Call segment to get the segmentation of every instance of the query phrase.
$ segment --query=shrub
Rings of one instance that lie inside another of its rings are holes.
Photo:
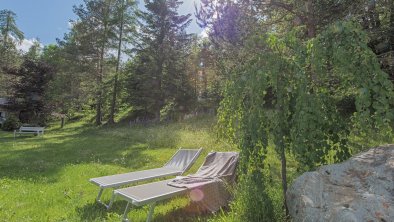
[[[263,180],[265,179],[261,172],[255,172],[248,172],[245,174],[241,175],[240,180],[238,184],[238,188],[235,196],[235,200],[232,204],[232,210],[237,213],[237,217],[236,221],[252,221],[265,222],[280,221],[276,220],[274,208],[274,204],[268,193],[268,188],[266,182]]]
[[[167,103],[160,111],[160,120],[163,121],[168,121],[175,120],[177,115],[177,104],[173,100],[168,102]]]
[[[21,124],[19,120],[14,116],[9,116],[5,121],[3,124],[2,129],[6,131],[12,131],[20,127]]]

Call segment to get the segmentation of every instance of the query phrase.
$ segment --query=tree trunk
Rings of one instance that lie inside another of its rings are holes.
[[[307,25],[307,34],[308,38],[314,38],[316,35],[316,28],[315,17],[313,13],[313,0],[307,0],[306,5],[307,22],[306,27]]]
[[[101,89],[99,89],[96,96],[97,96],[96,109],[96,125],[101,125],[102,123],[102,96]]]
[[[159,50],[157,60],[157,74],[155,82],[157,93],[157,97],[155,107],[155,119],[160,122],[160,111],[164,103],[164,97],[162,88],[163,70],[164,62],[165,58],[164,53],[164,39],[166,35],[164,30],[161,30],[161,33],[159,37]]]
[[[281,160],[281,172],[282,186],[284,206],[286,212],[286,216],[289,215],[286,197],[287,187],[287,173],[286,169],[287,165],[286,157],[285,152],[286,154],[286,144],[285,140],[286,132],[288,127],[285,107],[285,102],[286,90],[282,87],[286,84],[283,84],[283,77],[278,73],[277,82],[277,95],[278,93],[277,103],[278,121],[279,121],[278,126],[276,133],[277,134],[276,145],[278,147]]]
[[[390,47],[391,53],[394,53],[393,50],[394,52],[394,1],[391,1],[390,8],[390,25],[389,27],[391,31],[389,35]],[[392,65],[389,69],[389,73],[391,81],[394,82],[394,68]]]
[[[280,147],[281,153],[281,169],[282,185],[284,200],[284,205],[286,213],[286,215],[290,215],[289,214],[286,197],[287,187],[287,173],[286,169],[287,165],[285,151],[285,147],[283,143],[281,149]]]
[[[372,29],[375,29],[380,27],[380,21],[379,14],[376,10],[376,0],[373,0],[372,2],[371,0],[368,9],[368,13],[370,24]]]
[[[97,93],[96,114],[96,125],[101,125],[102,123],[102,107],[103,103],[102,99],[103,91],[102,86],[103,88],[103,83],[104,63],[104,57],[106,44],[108,36],[107,37],[108,27],[108,23],[107,19],[108,19],[109,8],[107,8],[107,10],[105,14],[106,17],[103,22],[104,24],[104,37],[102,41],[100,52],[99,61],[99,71],[97,79],[98,90]]]
[[[103,66],[104,60],[104,48],[102,47],[100,51],[99,67],[97,79],[97,85],[98,87],[96,95],[96,125],[101,125],[102,123],[102,83],[104,64]]]
[[[160,60],[158,64],[159,65],[158,74],[156,81],[157,93],[158,91],[157,96],[155,114],[155,119],[160,122],[160,113],[161,107],[162,107],[164,102],[162,92],[163,94],[162,88],[162,84],[163,66],[163,61],[160,57]],[[161,55],[160,56],[161,58]]]
[[[394,50],[394,1],[391,1],[390,10],[390,30],[393,30],[390,33],[390,38],[391,50]]]
[[[61,124],[60,128],[64,128],[65,119],[63,115],[61,118]]]
[[[120,20],[119,31],[120,31],[119,36],[118,48],[117,59],[116,69],[114,79],[113,93],[112,97],[110,114],[108,122],[109,124],[113,124],[115,123],[114,119],[116,106],[117,95],[118,85],[118,79],[120,63],[121,55],[121,50],[123,34],[124,18],[124,3],[122,6],[121,22]]]

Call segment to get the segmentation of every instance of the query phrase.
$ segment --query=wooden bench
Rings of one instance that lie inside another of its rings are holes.
[[[18,129],[20,130],[15,130],[14,132],[14,136],[15,138],[17,134],[21,135],[22,134],[32,134],[43,135],[44,133],[44,127],[34,127],[22,126]]]

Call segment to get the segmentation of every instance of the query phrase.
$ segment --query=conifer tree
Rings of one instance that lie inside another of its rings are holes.
[[[113,88],[109,119],[108,118],[108,123],[112,124],[115,122],[114,119],[116,108],[117,97],[119,88],[119,76],[121,61],[121,57],[124,50],[124,44],[131,44],[133,41],[133,37],[136,32],[136,13],[137,11],[136,6],[136,2],[132,0],[117,0],[114,5],[115,9],[112,18],[113,22],[112,23],[115,29],[113,42],[115,43],[114,49],[115,47],[117,54],[115,72],[113,83]]]
[[[84,0],[85,5],[74,6],[74,12],[78,17],[77,21],[74,22],[74,27],[75,37],[78,42],[80,57],[82,59],[91,65],[91,73],[94,77],[96,83],[95,88],[96,124],[98,125],[102,124],[102,120],[103,110],[102,112],[104,97],[103,99],[104,78],[107,73],[105,71],[105,60],[108,55],[110,48],[110,40],[113,35],[113,31],[111,25],[111,10],[113,10],[112,4],[113,0]]]
[[[19,41],[21,41],[24,39],[24,35],[22,31],[17,27],[16,22],[16,15],[13,11],[9,10],[1,10],[0,13],[0,30],[2,38],[3,43],[3,47],[5,47],[8,42],[9,44],[9,39],[10,37],[14,38]]]
[[[161,116],[160,112],[166,105],[170,110],[182,107],[182,103],[192,90],[186,90],[183,88],[189,86],[186,80],[185,61],[185,55],[188,53],[191,39],[190,35],[186,34],[186,29],[191,21],[190,14],[184,15],[179,15],[177,11],[182,2],[178,0],[145,0],[145,6],[147,11],[142,13],[141,18],[141,32],[137,54],[137,59],[135,60],[134,69],[131,93],[135,99],[137,94],[145,99],[133,100],[135,106],[144,107],[145,111],[153,115],[156,120],[160,120]]]
[[[16,22],[16,15],[13,11],[9,10],[0,10],[0,96],[9,96],[11,90],[10,86],[12,81],[12,77],[6,75],[7,69],[14,68],[19,64],[20,56],[16,47],[16,43],[20,42],[24,39],[24,35],[22,31],[17,27]]]

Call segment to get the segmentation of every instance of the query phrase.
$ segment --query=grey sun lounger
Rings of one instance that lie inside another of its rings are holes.
[[[101,196],[105,188],[111,188],[115,189],[129,184],[158,178],[169,176],[181,175],[191,167],[201,153],[202,148],[198,149],[179,149],[167,163],[163,167],[146,170],[114,175],[107,176],[95,178],[90,179],[89,181],[94,184],[99,186],[100,188],[96,201],[102,204],[108,209],[111,207],[115,197],[113,193],[110,201],[108,205],[107,205],[101,201]]]
[[[218,161],[210,161],[214,158],[209,159],[210,155],[216,155],[217,153],[209,153],[203,165],[199,169],[196,174],[185,177],[180,177],[187,179],[184,187],[182,186],[182,182],[172,179],[156,182],[120,189],[114,191],[115,195],[128,202],[124,212],[122,220],[128,222],[127,215],[131,206],[131,205],[140,206],[151,204],[147,218],[147,222],[151,220],[157,202],[186,194],[195,188],[198,189],[209,184],[217,182],[216,174],[218,178],[233,177],[235,174],[235,166],[238,159],[238,153],[234,152],[228,152],[226,153],[220,153],[228,156],[224,156],[230,161],[225,160],[222,165],[221,163],[217,164]],[[188,180],[192,180],[197,177],[197,185],[193,188],[193,184]],[[173,186],[174,181],[181,186]],[[228,167],[228,163],[232,164],[234,165]]]

